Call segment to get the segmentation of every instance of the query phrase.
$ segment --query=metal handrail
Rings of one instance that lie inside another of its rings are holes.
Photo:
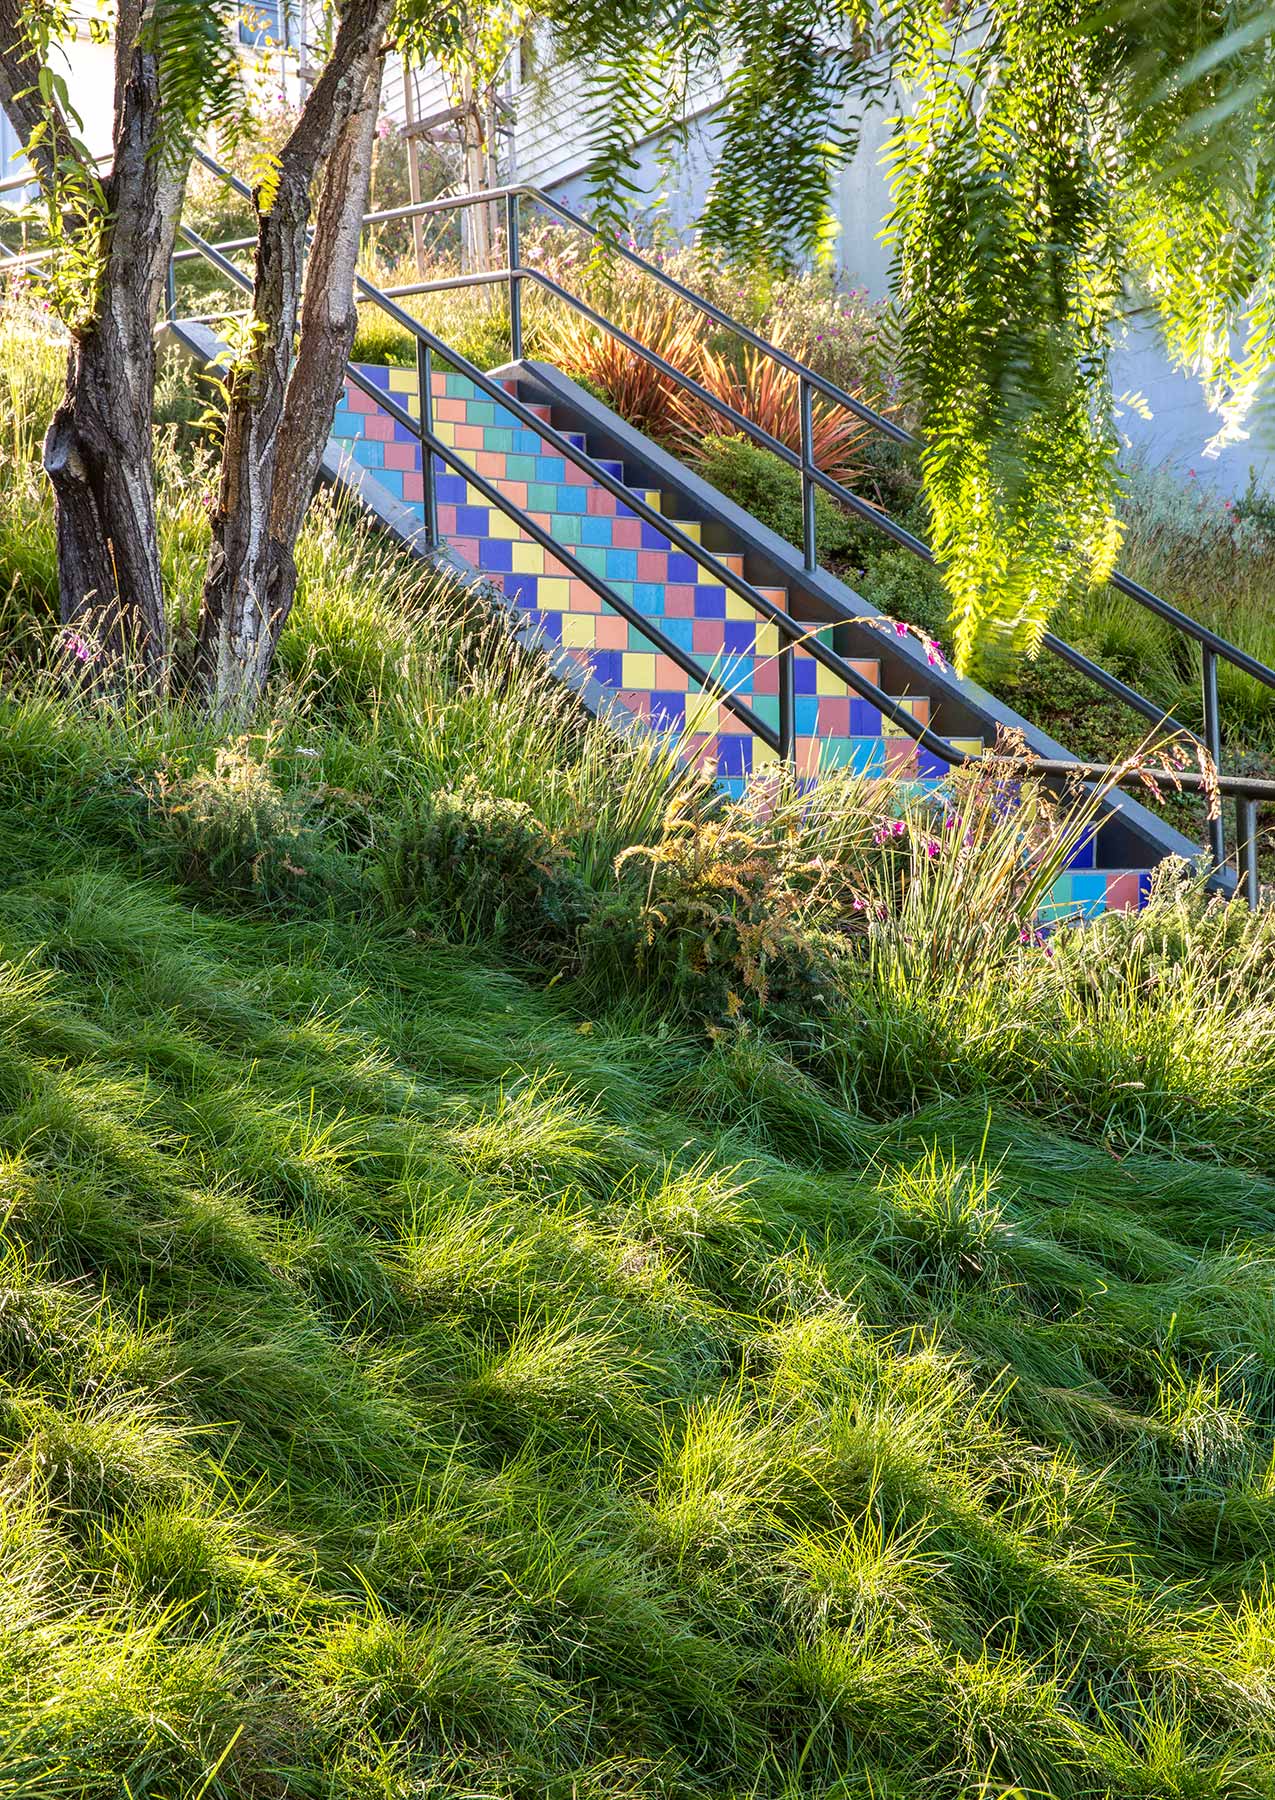
[[[915,719],[901,705],[783,611],[614,476],[504,388],[425,327],[367,279],[356,275],[360,296],[377,305],[416,340],[421,413],[419,421],[349,362],[346,371],[356,384],[416,436],[420,444],[425,482],[427,531],[432,542],[437,542],[429,449],[462,476],[546,550],[571,564],[582,579],[693,679],[728,705],[762,740],[788,757],[794,748],[792,654],[797,644],[896,724],[907,735],[953,767],[975,760]],[[780,730],[776,733],[712,673],[687,655],[591,570],[460,457],[433,432],[430,362],[435,352],[599,483],[714,575],[715,579],[745,599],[757,614],[777,626],[781,639]],[[1241,776],[1193,777],[1189,772],[1149,771],[1187,790],[1234,795],[1237,812],[1237,852],[1245,894],[1255,906],[1259,896],[1256,809],[1259,801],[1275,800],[1275,784]],[[517,202],[523,192],[540,196],[540,190],[519,186],[421,204],[422,209],[437,210],[505,198],[508,205],[509,269],[499,272],[509,283],[511,326],[515,361],[521,356],[520,281],[529,276],[558,291],[569,303],[587,306],[549,278],[521,266],[518,247]],[[932,563],[929,547],[818,469],[809,453],[809,388],[802,386],[803,453],[800,459],[803,478],[803,511],[812,514],[813,481],[844,497]],[[1024,766],[1042,776],[1108,782],[1142,772],[1130,767],[1030,758]],[[1217,636],[1199,626],[1206,652],[1206,739],[1216,736],[1216,705],[1213,709],[1213,731],[1208,731],[1207,670],[1211,661],[1216,695],[1216,656],[1232,652],[1261,671],[1265,666],[1220,638],[1216,649],[1207,640]],[[253,281],[195,233],[183,225],[182,234],[204,256],[242,288],[251,289]],[[1101,680],[1160,723],[1175,724],[1160,709],[1093,664]],[[245,185],[201,151],[198,158],[246,197],[251,194]],[[742,325],[740,331],[783,362],[792,360]],[[682,287],[619,245],[622,254],[676,288]],[[1226,858],[1220,830],[1214,833],[1215,862],[1219,869]],[[1062,652],[1082,666],[1089,660],[1059,641]],[[1148,594],[1167,618],[1178,610]],[[794,362],[796,372],[821,386],[829,386]],[[576,216],[544,195],[546,202],[574,221]],[[631,339],[634,349],[661,363],[655,354]],[[687,296],[716,315],[719,311],[686,290]],[[667,371],[685,384],[690,380],[667,364]],[[398,216],[411,216],[418,208],[392,209]],[[599,315],[594,315],[607,331],[619,330]],[[719,314],[724,324],[733,325],[728,315]],[[586,221],[576,221],[601,237]],[[1275,686],[1275,671],[1266,671]],[[784,446],[789,461],[795,455]],[[722,403],[704,394],[717,407]]]

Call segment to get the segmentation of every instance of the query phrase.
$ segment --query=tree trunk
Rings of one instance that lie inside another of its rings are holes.
[[[231,377],[219,498],[199,626],[198,679],[217,717],[243,716],[257,702],[265,683],[295,589],[294,547],[332,421],[354,329],[352,282],[363,213],[366,209],[383,51],[393,0],[351,0],[342,13],[333,50],[281,155],[278,188],[268,208],[260,200],[253,309],[258,342]],[[323,192],[305,286],[305,307],[295,369],[291,360],[301,301],[311,190],[318,167],[326,169]]]
[[[123,0],[117,18],[114,168],[103,184],[107,218],[98,304],[89,320],[73,330],[66,389],[46,436],[44,459],[56,498],[61,620],[97,644],[103,660],[94,677],[108,679],[128,667],[153,687],[162,684],[166,668],[167,640],[158,540],[151,434],[155,372],[154,330],[180,211],[185,171],[173,168],[161,152],[159,73],[156,59],[137,44],[142,12],[137,0]],[[0,98],[25,141],[48,114],[32,84],[32,58],[22,45],[19,0],[0,0]],[[39,144],[32,157],[48,193],[57,195],[68,157],[75,154],[64,121],[55,113],[58,154],[50,157]]]

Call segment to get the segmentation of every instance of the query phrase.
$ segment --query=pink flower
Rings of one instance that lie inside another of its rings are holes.
[[[928,857],[933,858],[939,854],[941,846],[937,840],[929,839],[926,843],[926,853]]]
[[[86,663],[93,659],[94,653],[93,649],[89,642],[76,631],[68,631],[64,637],[64,647],[74,658],[82,663]]]
[[[896,635],[900,637],[907,637],[909,629],[906,623],[899,621],[894,621],[894,628]]]

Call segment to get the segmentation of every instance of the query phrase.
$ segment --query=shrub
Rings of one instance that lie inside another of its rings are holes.
[[[783,833],[775,832],[751,809],[732,805],[706,816],[680,796],[668,807],[657,844],[631,847],[616,861],[619,893],[593,913],[581,937],[586,986],[607,999],[619,994],[715,1032],[726,1026],[765,1025],[786,1035],[803,1035],[811,1020],[825,1011],[835,991],[832,946],[803,916],[802,897],[817,875]]]
[[[798,453],[802,443],[798,379],[763,351],[748,347],[733,357],[702,345],[694,373],[706,391],[755,423],[773,439]],[[815,464],[831,477],[852,487],[863,468],[861,445],[868,428],[853,414],[822,399],[812,404],[812,451]],[[673,407],[672,436],[683,453],[695,454],[705,437],[721,431],[728,421],[715,407],[684,391],[677,392]]]
[[[800,475],[772,453],[740,436],[707,435],[699,445],[695,457],[698,470],[710,484],[796,548],[802,545],[802,504]],[[859,523],[822,491],[815,499],[817,539],[820,563],[848,568],[861,568],[871,548],[872,529]]]
[[[574,311],[566,311],[542,325],[539,335],[544,354],[569,374],[582,380],[635,428],[656,439],[669,439],[678,423],[681,389],[654,365],[610,333],[602,331]],[[620,327],[675,367],[697,375],[701,346],[697,324],[681,303],[655,289],[618,290],[607,309]]]
[[[587,890],[566,864],[565,854],[525,803],[461,788],[442,790],[428,797],[406,816],[381,859],[382,888],[391,906],[409,921],[438,927],[450,940],[458,942],[494,941],[542,960],[551,960],[571,944],[588,911]]]
[[[268,905],[312,903],[337,883],[334,859],[321,837],[313,792],[280,788],[271,769],[271,745],[257,751],[246,738],[217,750],[213,768],[175,777],[162,769],[145,783],[153,851],[173,868],[180,880],[216,901]]]

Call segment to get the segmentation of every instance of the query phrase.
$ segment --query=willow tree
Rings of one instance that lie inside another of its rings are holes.
[[[783,264],[826,247],[831,174],[854,150],[868,108],[892,111],[890,234],[904,373],[921,408],[923,474],[935,545],[951,602],[959,665],[967,670],[1008,651],[1035,652],[1053,610],[1072,587],[1104,578],[1118,550],[1116,428],[1108,365],[1114,338],[1132,309],[1157,320],[1172,362],[1202,381],[1224,442],[1242,436],[1275,356],[1275,14],[1268,7],[1197,0],[825,0],[668,0],[550,0],[559,56],[580,66],[590,92],[596,205],[618,218],[637,183],[637,143],[675,127],[690,80],[723,70],[716,170],[701,225],[705,241],[745,261]]]

